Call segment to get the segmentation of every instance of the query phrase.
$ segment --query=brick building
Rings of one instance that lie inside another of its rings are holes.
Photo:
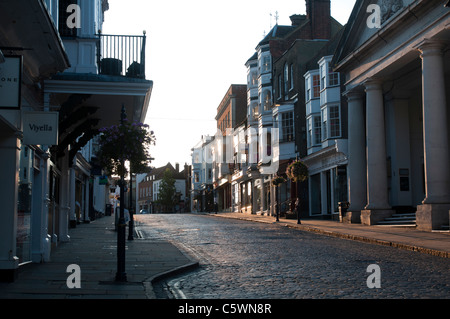
[[[228,138],[220,138],[230,134],[230,130],[232,130],[245,119],[246,115],[247,93],[247,86],[240,84],[232,84],[227,91],[221,102],[217,108],[217,113],[216,117],[218,133],[215,140],[216,156],[215,164],[213,164],[213,184],[215,195],[215,201],[218,205],[218,210],[230,210],[232,205],[231,184],[231,174],[233,170],[232,155],[227,153],[227,143],[232,143],[232,140]]]

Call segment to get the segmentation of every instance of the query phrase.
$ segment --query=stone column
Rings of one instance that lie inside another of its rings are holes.
[[[36,175],[33,182],[33,193],[32,198],[33,206],[32,221],[33,219],[32,230],[32,261],[37,263],[50,261],[51,243],[51,237],[48,233],[48,208],[49,185],[48,181],[49,165],[49,160],[50,154],[46,149],[43,154],[38,157],[40,157],[39,170],[39,174]]]
[[[71,190],[70,186],[71,178],[70,174],[71,170],[69,167],[68,159],[68,152],[66,149],[65,155],[62,159],[61,171],[60,188],[60,203],[59,220],[58,231],[55,238],[52,240],[57,240],[62,242],[66,242],[70,241],[70,237],[68,233],[69,215],[74,206],[71,206]]]
[[[450,163],[447,124],[447,109],[445,89],[444,68],[443,50],[445,43],[439,41],[429,40],[425,40],[416,48],[421,52],[422,67],[423,122],[424,146],[425,178],[426,195],[422,205],[418,205],[416,218],[418,228],[425,230],[439,229],[444,224],[448,225],[449,221],[450,196],[449,165]]]
[[[264,206],[266,194],[265,196],[264,180],[264,177],[263,175],[260,179],[261,187],[260,203],[260,207],[261,215],[264,215]]]
[[[365,132],[364,103],[364,94],[361,92],[349,92],[346,94],[348,102],[348,188],[349,200],[350,204],[344,222],[356,223],[360,223],[360,214],[367,202],[367,190],[366,167],[366,150]]]
[[[361,221],[363,224],[372,225],[393,214],[388,201],[387,169],[386,156],[385,124],[382,82],[378,80],[370,79],[365,83],[366,91],[366,146],[367,152],[366,156],[367,162],[367,204],[361,214]]]
[[[321,200],[321,213],[322,215],[326,215],[328,212],[328,205],[327,186],[327,176],[326,171],[322,171],[321,173],[320,171],[320,180]]]
[[[1,204],[0,219],[0,282],[13,282],[17,277],[19,259],[16,255],[17,212],[18,190],[19,159],[20,141],[14,132],[3,133],[0,137],[0,175],[2,179],[0,185],[0,200]],[[0,119],[0,126],[4,124]]]

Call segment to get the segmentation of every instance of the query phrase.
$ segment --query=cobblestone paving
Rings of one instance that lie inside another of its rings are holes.
[[[200,269],[164,282],[158,288],[160,292],[169,292],[167,298],[177,298],[198,299],[205,298],[228,299],[240,298],[245,299],[256,298],[261,299],[328,298],[356,298],[361,299],[384,298],[450,298],[450,259],[388,247],[329,237],[285,227],[278,224],[266,224],[198,215],[148,215],[140,217],[139,228],[145,238],[152,239],[164,238],[170,241],[199,261]],[[372,264],[379,265],[381,272],[381,288],[368,288],[367,279],[373,274],[367,271],[367,267]]]

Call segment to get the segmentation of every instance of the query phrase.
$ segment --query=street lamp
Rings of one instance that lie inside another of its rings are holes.
[[[117,266],[116,281],[121,282],[126,282],[127,278],[125,270],[125,220],[124,211],[125,201],[124,190],[125,186],[124,175],[124,160],[122,155],[121,164],[122,169],[120,179],[120,214],[118,224],[117,250]],[[123,125],[126,118],[126,112],[125,107],[126,106],[122,105],[121,116],[121,125]]]
[[[134,222],[133,218],[134,213],[133,208],[133,192],[132,181],[133,183],[132,177],[131,166],[130,169],[130,185],[129,190],[130,188],[129,205],[129,216],[130,214],[129,227],[128,240],[134,240],[133,231],[134,233]]]

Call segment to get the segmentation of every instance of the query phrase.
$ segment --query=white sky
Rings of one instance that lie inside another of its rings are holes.
[[[155,132],[157,141],[151,152],[154,159],[151,166],[160,167],[170,162],[174,165],[177,161],[181,166],[191,162],[191,149],[200,139],[202,135],[214,135],[216,131],[215,115],[219,104],[231,84],[246,84],[246,72],[245,63],[253,54],[258,43],[275,24],[275,11],[279,14],[278,25],[291,25],[289,17],[294,14],[305,14],[305,0],[229,0],[225,1],[197,0],[168,0],[164,1],[142,0],[109,0],[110,8],[106,13],[103,28],[103,34],[117,34],[140,35],[144,29],[147,33],[146,68],[146,77],[154,82],[153,90],[146,121]],[[346,24],[356,0],[331,0],[331,15],[342,24]]]

